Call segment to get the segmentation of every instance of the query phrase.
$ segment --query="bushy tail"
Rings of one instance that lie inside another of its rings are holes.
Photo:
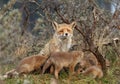
[[[43,75],[45,71],[52,63],[51,59],[49,58],[46,62],[43,67],[42,73]]]
[[[16,69],[13,69],[7,72],[2,76],[0,76],[0,79],[4,80],[5,79],[14,77],[19,75],[18,74],[16,71]]]

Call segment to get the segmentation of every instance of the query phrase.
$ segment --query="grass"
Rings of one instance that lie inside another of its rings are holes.
[[[120,65],[118,65],[120,61],[119,59],[116,63],[113,63],[116,65],[112,65],[108,70],[108,74],[102,78],[100,79],[96,79],[96,80],[94,79],[90,76],[84,76],[80,74],[75,76],[73,76],[70,78],[69,79],[68,73],[67,73],[64,71],[61,72],[59,76],[59,83],[62,84],[118,84],[120,83],[119,79],[120,81]],[[40,75],[42,74],[29,74],[25,77],[22,76],[20,77],[9,79],[4,80],[6,84],[50,84],[51,77],[52,78],[54,78],[54,75],[46,73],[47,74]],[[6,65],[2,66],[2,69],[0,73],[2,74],[11,69],[15,66],[11,65],[7,64],[9,65]]]
[[[120,84],[120,58],[118,58],[114,57],[116,58],[111,57],[116,55],[110,55],[108,52],[107,55],[108,53],[107,57],[109,54],[109,59],[111,60],[115,60],[110,62],[112,62],[110,66],[107,71],[107,76],[106,74],[103,78],[99,79],[96,79],[96,80],[91,77],[91,75],[87,76],[83,76],[82,74],[74,75],[76,76],[69,77],[68,72],[69,71],[65,72],[66,71],[62,70],[59,75],[59,84]],[[47,73],[42,75],[37,73],[33,73],[31,74],[27,74],[27,76],[25,77],[23,76],[15,78],[9,79],[4,80],[5,83],[8,84],[50,84],[51,78],[54,78],[54,75]],[[16,62],[12,64],[13,63],[9,64],[10,63],[6,64],[2,64],[0,60],[0,74],[3,74],[8,71],[14,68],[16,64]]]

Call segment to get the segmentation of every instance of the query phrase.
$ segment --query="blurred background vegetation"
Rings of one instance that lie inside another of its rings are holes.
[[[94,45],[99,47],[98,48],[99,52],[105,57],[109,59],[112,65],[111,66],[111,70],[114,72],[117,68],[119,76],[120,74],[120,65],[119,59],[120,57],[120,1],[118,0],[0,0],[0,66],[0,74],[2,74],[6,71],[7,71],[16,65],[22,58],[36,54],[38,54],[45,44],[51,38],[54,33],[54,31],[51,24],[52,21],[56,21],[59,23],[76,21],[79,29],[86,37],[90,37],[87,39],[92,39]],[[74,38],[75,42],[78,46],[74,49],[80,50],[78,49],[87,49],[88,47],[83,36],[82,35],[77,29],[75,29],[74,34]],[[110,84],[108,80],[114,79],[114,73],[111,73],[110,79],[109,77],[102,80],[106,83],[104,84]],[[116,76],[114,83],[111,83],[111,84],[115,84],[120,83],[120,76],[118,77]],[[94,80],[93,83],[96,84]],[[45,83],[43,84],[47,84],[49,83]],[[75,83],[78,84],[80,83]]]

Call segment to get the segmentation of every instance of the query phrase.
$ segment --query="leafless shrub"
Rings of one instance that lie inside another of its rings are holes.
[[[9,7],[9,2],[0,12],[1,18],[2,16],[0,23],[0,32],[4,32],[0,35],[1,44],[0,42],[1,49],[0,52],[2,57],[3,56],[22,56],[20,55],[28,56],[33,54],[37,54],[47,41],[51,38],[54,31],[52,28],[51,23],[54,20],[58,22],[59,23],[63,22],[68,23],[75,21],[77,22],[76,31],[75,29],[74,39],[79,46],[77,47],[91,51],[97,58],[100,63],[104,66],[104,62],[105,62],[103,58],[105,55],[105,50],[104,45],[107,45],[113,41],[112,39],[117,37],[118,39],[120,36],[119,30],[120,26],[119,22],[120,18],[119,13],[120,15],[119,5],[114,2],[116,5],[116,10],[114,14],[111,14],[110,12],[100,8],[94,0],[51,0],[44,0],[40,1],[36,0],[26,0],[16,1],[23,4],[20,9],[20,11],[18,10],[14,10],[10,8],[12,8],[13,4],[15,4],[15,0],[10,0],[11,4]],[[29,18],[35,14],[38,14],[39,16],[38,20],[33,21],[29,20],[31,19]],[[29,5],[33,4],[36,6],[31,10],[30,11]],[[30,25],[34,25],[33,29],[30,30],[32,31],[28,31],[30,27]],[[11,9],[6,14],[4,11],[4,9]],[[115,47],[115,51],[116,49],[119,54],[119,47]]]

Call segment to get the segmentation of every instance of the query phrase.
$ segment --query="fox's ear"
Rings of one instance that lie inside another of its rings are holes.
[[[72,29],[74,29],[77,24],[75,21],[70,24]]]
[[[58,28],[58,23],[54,21],[53,20],[52,25],[56,31]]]

